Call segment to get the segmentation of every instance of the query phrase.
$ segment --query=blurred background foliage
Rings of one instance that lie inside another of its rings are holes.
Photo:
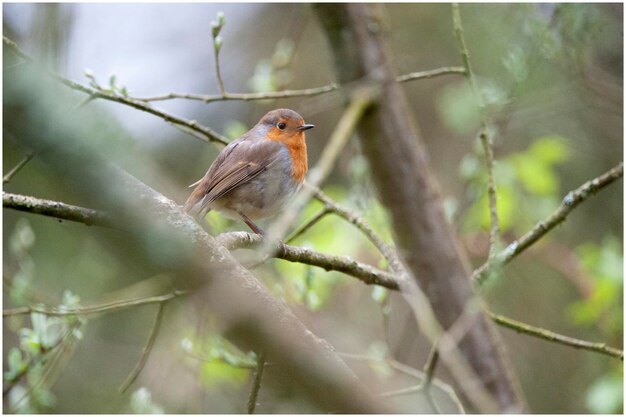
[[[499,215],[505,242],[510,242],[557,208],[565,194],[623,160],[623,5],[575,4],[461,5],[467,43],[493,125]],[[315,87],[334,82],[332,59],[312,10],[305,4],[4,4],[3,33],[43,65],[84,84],[97,82],[117,94],[143,98],[172,92],[217,93],[210,21],[222,10],[227,20],[221,32],[220,62],[227,92],[256,92]],[[241,351],[220,336],[210,314],[178,300],[168,304],[161,331],[144,371],[128,393],[120,394],[117,389],[138,359],[152,323],[155,306],[140,307],[87,319],[45,317],[39,314],[4,319],[3,336],[4,387],[14,385],[4,400],[5,412],[56,413],[244,412],[254,354]],[[623,195],[621,181],[579,206],[567,221],[504,270],[502,276],[483,291],[491,310],[574,337],[623,347]],[[3,210],[3,308],[39,303],[67,308],[163,292],[176,286],[165,271],[137,264],[118,232]],[[275,259],[254,270],[273,293],[290,304],[304,323],[342,352],[370,355],[368,361],[345,359],[361,373],[392,389],[409,384],[379,359],[389,354],[420,369],[429,350],[396,294],[365,286],[341,274]],[[487,255],[489,220],[484,159],[476,138],[481,116],[466,79],[453,75],[403,84],[431,158],[429,163],[439,179],[448,216],[475,265],[479,265]],[[617,413],[623,411],[623,362],[603,356],[501,331],[532,411],[539,413]],[[95,112],[113,133],[102,150],[146,183],[176,201],[183,202],[189,191],[186,186],[202,176],[219,150],[191,137],[155,117],[113,102],[93,101],[76,112]],[[313,166],[341,114],[342,100],[337,92],[314,97],[247,102],[227,101],[208,104],[185,100],[157,101],[154,106],[211,127],[231,139],[238,137],[271,108],[291,107],[317,126],[308,136],[309,159]],[[461,64],[448,4],[393,4],[388,6],[392,42],[399,74]],[[391,241],[389,219],[370,188],[371,173],[354,140],[343,153],[324,190],[338,202],[362,214],[387,241]],[[352,226],[331,214],[293,242],[326,253],[341,254],[385,269],[385,263],[371,244]],[[3,189],[12,192],[87,206],[36,157]],[[270,392],[262,387],[259,412],[319,412],[286,389]],[[20,142],[20,128],[10,124],[3,132],[4,174],[30,152]],[[245,230],[245,226],[212,212],[205,221],[213,232]],[[4,47],[3,81],[6,85],[22,64]],[[302,224],[323,208],[313,201],[300,216]],[[398,402],[415,408],[414,395],[397,398]],[[160,176],[147,176],[144,164],[157,168]],[[254,259],[256,254],[242,251],[243,259]],[[435,396],[448,412],[445,396]],[[13,116],[4,110],[5,125]],[[74,94],[77,105],[84,97]]]

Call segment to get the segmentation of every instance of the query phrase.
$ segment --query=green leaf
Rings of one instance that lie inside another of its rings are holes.
[[[569,157],[569,150],[567,146],[568,140],[561,136],[553,135],[539,138],[540,139],[535,140],[528,150],[528,153],[534,158],[539,160],[548,166],[566,161]]]
[[[559,181],[555,173],[547,163],[541,159],[535,158],[532,154],[527,153],[515,155],[511,158],[514,165],[519,180],[524,187],[529,193],[540,196],[549,196],[558,192],[559,188]]]

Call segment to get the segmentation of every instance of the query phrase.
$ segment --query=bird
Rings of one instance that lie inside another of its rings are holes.
[[[191,215],[203,219],[210,210],[214,209],[231,218],[243,220],[254,233],[264,235],[263,229],[256,225],[254,221],[273,216],[300,190],[308,169],[305,131],[316,126],[307,124],[297,112],[289,109],[277,109],[269,112],[262,117],[257,124],[239,138],[227,145],[218,155],[202,179],[189,186],[195,188],[184,204],[184,210]]]

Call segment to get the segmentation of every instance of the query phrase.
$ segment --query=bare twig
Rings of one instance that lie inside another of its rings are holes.
[[[12,169],[3,177],[3,184],[6,184],[11,181],[11,180],[29,161],[34,157],[35,153],[31,152],[26,155],[23,160],[22,160]]]
[[[320,189],[306,184],[305,186],[312,188],[315,198],[324,204],[332,212],[355,226],[367,237],[388,261],[395,273],[398,273],[403,268],[395,249],[384,241],[368,224],[360,215],[336,203]]]
[[[285,90],[273,92],[247,93],[235,93],[225,92],[224,95],[210,95],[170,93],[165,95],[135,99],[145,102],[170,100],[171,99],[185,99],[201,101],[207,103],[219,101],[250,101],[299,97],[310,97],[334,91],[339,88],[338,84],[333,83],[321,87],[293,90]]]
[[[497,211],[497,197],[495,181],[493,172],[494,160],[492,145],[488,132],[484,101],[481,93],[478,87],[475,76],[472,69],[468,50],[466,44],[461,21],[459,6],[457,3],[452,3],[452,9],[454,32],[458,41],[460,51],[465,69],[465,75],[468,79],[472,90],[478,102],[481,115],[481,128],[479,134],[479,138],[483,147],[485,154],[488,182],[488,192],[491,224],[490,235],[490,243],[489,258],[491,259],[495,254],[499,237],[500,229]]]
[[[139,100],[107,92],[101,89],[95,89],[65,78],[51,71],[46,71],[50,76],[70,88],[88,95],[93,98],[99,98],[123,104],[154,115],[161,118],[188,133],[206,142],[217,142],[224,145],[228,143],[228,139],[208,127],[200,125],[196,120],[189,120],[175,116],[150,106],[146,103]],[[3,36],[3,42],[4,46],[10,49],[19,56],[29,62],[36,63],[33,59],[22,51],[14,42]]]
[[[163,95],[136,99],[144,102],[170,100],[173,99],[185,99],[201,101],[207,103],[219,101],[248,101],[289,98],[298,97],[311,97],[339,90],[340,88],[339,84],[333,83],[326,85],[312,88],[293,90],[285,90],[273,92],[247,93],[233,93],[225,92],[224,95],[205,95],[185,93],[171,93]],[[427,79],[445,75],[464,75],[466,71],[464,67],[443,67],[437,69],[413,72],[398,76],[396,81],[404,82]]]
[[[122,385],[120,386],[119,391],[123,393],[132,385],[144,367],[155,342],[162,320],[166,301],[159,302],[159,304],[156,316],[147,341],[142,351],[141,357],[136,365]]]
[[[545,235],[556,226],[564,221],[573,209],[600,190],[617,180],[623,177],[623,161],[619,164],[595,179],[586,182],[576,189],[568,193],[564,198],[558,209],[545,219],[539,222],[528,232],[520,238],[511,243],[492,260],[485,263],[473,272],[472,279],[476,284],[481,285],[489,275],[489,273],[495,264],[506,264]]]
[[[119,310],[142,305],[159,303],[164,303],[178,297],[185,295],[186,291],[179,291],[177,290],[167,294],[156,296],[142,297],[116,301],[87,307],[82,307],[74,309],[63,308],[63,309],[40,306],[21,307],[3,310],[3,318],[11,316],[28,314],[35,312],[51,316],[69,316],[78,315],[82,316],[103,313],[107,313]]]
[[[339,353],[339,355],[345,358],[364,361],[372,361],[385,363],[396,370],[420,381],[419,384],[413,386],[392,391],[384,392],[378,395],[382,397],[388,397],[420,392],[424,390],[424,384],[427,374],[400,362],[390,357],[381,358],[368,355],[347,353]],[[452,387],[439,379],[433,378],[431,382],[435,386],[447,394],[452,402],[456,405],[459,413],[464,414],[465,412],[464,407]],[[437,412],[439,408],[430,403]]]
[[[332,211],[328,206],[323,206],[325,207],[306,223],[301,226],[290,235],[285,241],[286,244],[291,242],[304,233],[313,226],[317,223],[328,214]]]
[[[605,343],[595,343],[566,336],[538,327],[534,326],[497,314],[490,312],[489,314],[496,323],[502,326],[518,332],[568,346],[581,349],[600,353],[617,358],[623,361],[623,351],[618,349],[607,346]]]
[[[247,414],[254,414],[256,408],[258,395],[260,389],[262,377],[266,363],[265,354],[264,352],[260,352],[257,357],[257,363],[254,371],[252,384],[247,404]]]
[[[96,210],[75,206],[60,202],[41,199],[29,196],[20,195],[3,192],[3,207],[31,213],[37,214],[83,223],[87,225],[94,225],[114,228],[117,227],[116,222],[107,214]]]

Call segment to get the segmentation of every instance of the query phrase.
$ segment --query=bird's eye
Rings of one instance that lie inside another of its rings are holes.
[[[282,122],[279,122],[277,125],[278,129],[283,130],[286,128],[286,123]]]

